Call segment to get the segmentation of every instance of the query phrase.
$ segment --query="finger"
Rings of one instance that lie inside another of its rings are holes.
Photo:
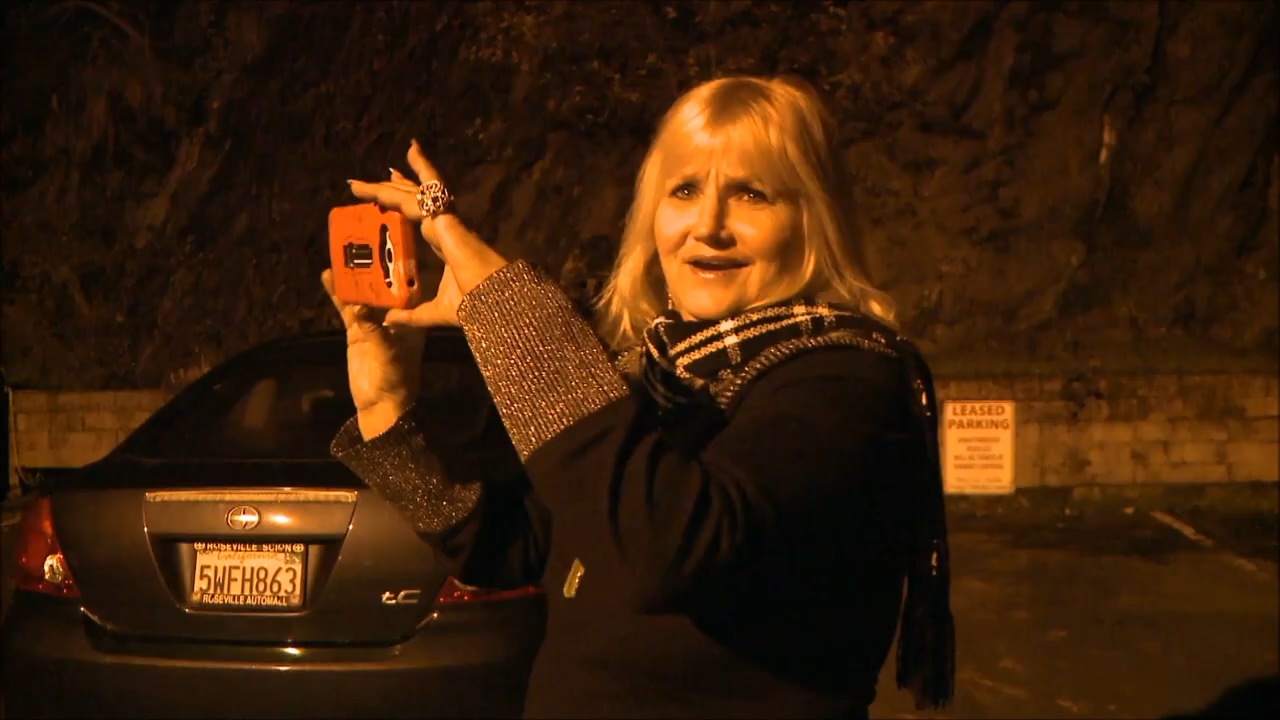
[[[390,182],[391,184],[416,193],[418,186],[394,168],[389,168],[390,174]]]
[[[433,300],[411,309],[392,309],[387,312],[384,322],[387,326],[398,327],[428,328],[452,324],[448,311],[437,301]]]
[[[350,329],[354,321],[354,311],[352,307],[338,299],[335,288],[333,274],[331,269],[326,269],[321,276],[321,281],[324,288],[332,303],[338,312],[344,328]]]
[[[375,202],[381,207],[394,210],[411,219],[421,219],[421,215],[416,198],[416,186],[399,186],[389,183],[368,183],[356,180],[348,180],[349,185],[354,196],[360,199]]]
[[[331,269],[325,269],[321,275],[321,283],[326,293],[340,314],[345,310],[345,305],[337,298],[334,285],[333,274]]]
[[[344,326],[348,330],[356,328],[365,333],[380,332],[384,329],[385,310],[359,304],[347,304],[337,298],[335,288],[332,270],[328,269],[322,272],[321,281],[334,306],[338,311]]]
[[[434,166],[429,162],[416,139],[411,142],[407,157],[408,161],[411,167],[417,176],[420,184],[424,184],[431,180],[441,180],[438,172]]]
[[[384,322],[387,310],[365,305],[351,305],[350,308],[354,323],[357,327],[366,332],[379,332],[385,329]]]

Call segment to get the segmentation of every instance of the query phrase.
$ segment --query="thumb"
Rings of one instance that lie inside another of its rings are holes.
[[[388,326],[400,326],[420,328],[426,328],[456,325],[456,313],[451,312],[437,299],[422,304],[412,309],[392,309],[388,311],[383,323]]]

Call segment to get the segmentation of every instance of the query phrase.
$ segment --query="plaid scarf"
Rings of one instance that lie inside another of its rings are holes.
[[[789,344],[856,346],[902,358],[905,368],[904,394],[922,431],[925,461],[910,480],[915,522],[910,535],[911,557],[907,572],[907,591],[898,635],[897,684],[913,694],[918,709],[946,706],[954,691],[954,623],[949,604],[950,588],[949,549],[938,447],[936,398],[931,373],[922,356],[907,339],[865,315],[806,297],[753,309],[717,321],[685,321],[672,309],[656,317],[645,331],[640,377],[662,414],[696,425],[723,423],[724,393],[716,391],[749,379],[762,360],[766,365],[787,357]]]
[[[806,297],[781,303],[752,309],[723,319],[703,321],[686,321],[674,310],[669,310],[656,317],[645,331],[641,376],[650,393],[663,409],[710,400],[710,384],[729,378],[766,350],[786,341],[807,337],[815,337],[839,329],[867,328],[867,319],[860,314]]]

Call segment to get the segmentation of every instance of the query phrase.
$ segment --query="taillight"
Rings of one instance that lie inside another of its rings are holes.
[[[445,581],[436,599],[436,605],[468,603],[513,599],[539,594],[543,591],[539,586],[533,585],[512,589],[501,590],[475,587],[466,585],[451,577]]]
[[[80,597],[80,592],[72,577],[56,536],[52,515],[51,502],[48,497],[37,497],[23,514],[19,530],[15,584],[20,589],[63,597]]]

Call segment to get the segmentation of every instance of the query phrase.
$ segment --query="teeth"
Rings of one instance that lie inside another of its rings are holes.
[[[691,262],[693,266],[701,270],[716,270],[735,269],[743,266],[744,264],[730,261],[720,261],[696,260]]]

